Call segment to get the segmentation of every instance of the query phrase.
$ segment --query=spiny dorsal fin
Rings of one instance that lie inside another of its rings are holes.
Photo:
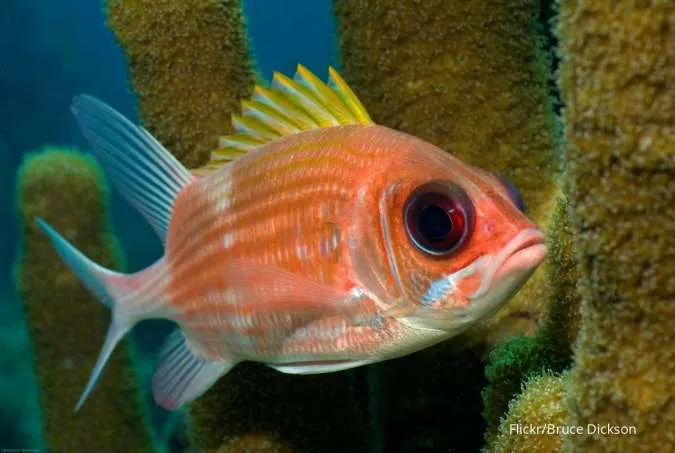
[[[327,85],[302,65],[298,65],[297,72],[292,80],[281,73],[275,72],[271,86],[267,88],[256,84],[252,98],[241,102],[242,110],[241,115],[233,115],[232,122],[236,132],[232,135],[220,137],[219,148],[212,153],[210,162],[204,166],[191,172],[201,175],[210,173],[249,151],[278,138],[307,130],[344,125],[365,125],[373,123],[366,110],[350,88],[342,78],[333,68],[329,66],[329,81]]]

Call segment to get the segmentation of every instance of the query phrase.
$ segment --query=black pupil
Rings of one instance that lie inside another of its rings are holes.
[[[417,226],[420,233],[425,239],[432,243],[445,240],[452,231],[453,229],[453,224],[451,219],[445,209],[437,205],[429,205],[422,209],[417,220],[418,225]]]
[[[417,249],[427,254],[439,257],[445,257],[457,251],[464,243],[471,233],[474,221],[473,217],[474,213],[473,204],[462,188],[450,182],[442,181],[433,181],[422,185],[413,191],[409,196],[405,204],[403,216],[407,235],[409,239]]]

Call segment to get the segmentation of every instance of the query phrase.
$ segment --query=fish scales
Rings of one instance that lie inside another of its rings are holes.
[[[355,345],[377,342],[379,338],[369,326],[352,328],[342,317],[323,319],[288,339],[286,332],[291,332],[303,322],[264,313],[253,319],[246,312],[246,304],[263,304],[260,300],[233,301],[224,296],[234,286],[218,270],[229,261],[245,260],[252,263],[275,266],[290,272],[298,272],[318,282],[343,287],[350,284],[342,228],[346,208],[353,200],[362,175],[360,170],[384,156],[380,148],[356,149],[345,145],[345,139],[362,133],[363,125],[306,132],[276,141],[232,163],[219,172],[194,183],[177,200],[167,242],[166,258],[171,276],[169,299],[172,305],[181,309],[180,323],[199,333],[223,331],[212,337],[212,342],[222,344],[225,354],[240,349],[238,336],[257,336],[257,341],[244,341],[245,346],[271,355],[280,353],[293,355],[319,348],[341,354]],[[280,335],[270,338],[263,335],[267,330],[276,330]],[[371,303],[370,310],[374,316],[375,308]]]

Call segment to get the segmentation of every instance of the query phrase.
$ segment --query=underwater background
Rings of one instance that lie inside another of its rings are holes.
[[[0,331],[0,451],[100,452],[475,452],[632,451],[675,452],[675,1],[651,1],[339,0],[199,0],[93,1],[1,0],[0,5]],[[161,246],[150,226],[104,181],[69,110],[72,96],[85,92],[101,98],[132,119],[140,121],[188,167],[204,164],[216,136],[231,132],[229,118],[257,81],[270,81],[273,70],[292,76],[299,62],[323,78],[329,65],[337,66],[377,123],[420,136],[474,165],[505,174],[521,190],[529,215],[546,232],[549,257],[522,291],[492,319],[453,340],[405,358],[331,375],[287,376],[250,363],[239,367],[184,411],[173,414],[158,408],[147,393],[155,355],[172,325],[158,321],[145,321],[115,354],[95,392],[80,413],[72,412],[102,343],[109,316],[59,260],[30,219],[43,216],[94,261],[130,272],[146,267],[161,255]],[[524,436],[511,426],[584,427],[583,435],[558,432]]]

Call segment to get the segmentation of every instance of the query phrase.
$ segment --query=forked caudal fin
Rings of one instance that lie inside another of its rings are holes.
[[[114,185],[141,213],[165,242],[174,202],[179,192],[193,181],[194,177],[155,139],[144,129],[135,125],[104,103],[90,96],[84,95],[74,98],[72,109],[85,135],[93,146],[93,153]],[[166,282],[163,258],[147,269],[134,274],[126,275],[109,270],[93,262],[74,247],[42,219],[36,219],[38,226],[47,234],[58,254],[89,290],[102,302],[112,310],[112,320],[100,354],[86,387],[75,409],[79,409],[92,390],[114,348],[131,328],[140,320],[156,316],[163,304]]]
[[[74,410],[78,410],[93,389],[105,365],[116,346],[137,322],[148,317],[160,306],[165,288],[165,283],[162,272],[163,260],[140,272],[128,275],[112,271],[93,262],[68,242],[45,221],[39,218],[35,221],[52,243],[56,251],[66,264],[80,279],[86,288],[98,298],[101,302],[112,310],[112,319],[103,346],[86,387]]]

